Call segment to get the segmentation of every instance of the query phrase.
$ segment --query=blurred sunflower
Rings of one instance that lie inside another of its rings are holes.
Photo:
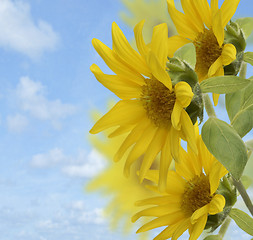
[[[197,73],[200,82],[207,78],[224,75],[224,71],[223,66],[229,65],[233,61],[236,59],[236,49],[234,45],[224,43],[224,29],[227,24],[235,13],[240,0],[225,0],[219,10],[218,0],[211,0],[210,6],[207,0],[191,0],[181,1],[184,14],[176,9],[175,6],[174,0],[167,0],[169,14],[177,29],[178,35],[169,38],[169,43],[170,47],[169,51],[169,55],[171,58],[176,50],[186,44],[191,42],[194,44],[196,51],[196,63],[195,70]],[[217,105],[219,96],[218,94],[213,94],[213,100],[215,105]]]
[[[152,38],[152,31],[153,27],[159,24],[164,23],[168,24],[168,36],[172,36],[176,34],[176,30],[172,21],[170,17],[167,12],[166,1],[162,0],[121,0],[123,4],[127,9],[130,12],[128,13],[125,11],[120,12],[120,16],[123,21],[129,26],[134,29],[137,23],[144,19],[146,20],[145,25],[143,31],[143,37],[146,42],[150,42]]]
[[[155,217],[155,218],[141,227],[137,232],[144,232],[158,227],[167,226],[164,230],[153,239],[156,240],[162,240],[170,238],[174,240],[178,239],[188,228],[191,240],[196,240],[204,230],[207,220],[209,214],[212,215],[222,212],[225,205],[225,198],[221,195],[216,193],[221,178],[228,172],[211,154],[207,149],[202,140],[201,136],[197,135],[196,140],[198,148],[198,155],[194,154],[189,148],[187,153],[181,148],[182,153],[180,160],[175,167],[175,171],[169,171],[167,181],[172,184],[167,185],[166,193],[158,197],[145,199],[137,202],[138,206],[152,205],[156,205],[139,212],[132,217],[132,222],[144,216]],[[150,170],[147,178],[158,184],[158,172],[155,170]]]
[[[116,23],[113,23],[112,28],[113,49],[112,50],[97,39],[92,40],[93,46],[106,63],[117,75],[108,75],[103,73],[97,65],[93,64],[90,68],[97,80],[114,93],[121,99],[109,112],[99,119],[90,131],[90,133],[95,134],[112,127],[119,126],[109,137],[113,137],[125,133],[129,133],[115,155],[114,160],[117,161],[122,158],[127,149],[133,146],[125,162],[124,170],[125,176],[129,175],[130,167],[140,156],[144,156],[142,162],[140,169],[140,180],[142,181],[157,155],[160,153],[160,184],[161,188],[165,188],[168,169],[172,160],[171,155],[177,160],[179,153],[180,138],[186,140],[193,151],[197,152],[196,145],[194,139],[194,128],[191,120],[185,109],[191,102],[193,95],[192,89],[187,83],[182,81],[173,86],[169,75],[166,70],[167,54],[169,50],[168,41],[168,28],[166,24],[160,24],[154,28],[151,44],[146,45],[143,39],[142,32],[144,21],[142,21],[134,28],[136,43],[139,53],[133,49]]]
[[[136,169],[138,168],[137,161],[133,166],[133,170],[131,175],[129,178],[125,178],[122,174],[123,164],[125,162],[114,163],[112,159],[113,159],[115,152],[120,145],[124,139],[124,134],[123,136],[119,136],[109,140],[102,139],[97,136],[93,136],[90,138],[92,145],[108,160],[107,168],[90,181],[86,187],[86,191],[100,191],[106,197],[111,197],[109,202],[105,210],[105,214],[110,220],[112,229],[118,228],[123,222],[123,231],[126,233],[132,229],[133,225],[131,222],[131,217],[139,208],[135,206],[135,202],[145,197],[147,198],[156,196],[157,194],[147,188],[147,185],[152,187],[153,183],[145,179],[143,183],[139,183],[139,179],[136,173]],[[140,239],[148,239],[148,234],[147,233],[140,235]]]

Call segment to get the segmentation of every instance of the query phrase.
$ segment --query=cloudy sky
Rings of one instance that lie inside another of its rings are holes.
[[[133,36],[132,31],[120,20],[118,12],[125,8],[118,0],[7,0],[0,0],[0,104],[1,108],[0,117],[0,145],[1,157],[0,180],[0,224],[1,240],[58,240],[101,239],[105,240],[128,239],[138,239],[135,235],[124,237],[109,230],[108,221],[103,216],[103,208],[105,201],[96,194],[86,194],[83,189],[86,183],[104,168],[105,162],[103,158],[87,141],[88,132],[92,125],[89,115],[90,110],[97,109],[105,111],[107,100],[113,96],[98,83],[90,72],[89,67],[93,62],[105,69],[104,65],[92,46],[91,41],[94,36],[111,47],[111,23],[116,21],[129,39]],[[243,0],[238,10],[239,15],[251,15],[251,0]]]

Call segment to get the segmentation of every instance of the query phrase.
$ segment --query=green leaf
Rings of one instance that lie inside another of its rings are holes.
[[[240,26],[244,34],[244,37],[247,39],[251,34],[253,30],[253,18],[251,17],[244,17],[246,18],[241,18],[236,20],[235,22]]]
[[[253,80],[246,88],[241,91],[240,106],[240,107],[237,112],[232,118],[232,120],[230,117],[231,123],[231,124],[241,137],[245,136],[253,127]],[[233,101],[238,100],[237,98]],[[238,106],[238,102],[236,107],[237,108]]]
[[[182,47],[175,52],[174,57],[178,57],[179,59],[183,60],[189,64],[192,68],[194,68],[196,63],[196,51],[194,45],[192,43],[188,43],[190,44],[187,44]]]
[[[235,179],[239,180],[242,174],[248,159],[246,147],[244,143],[238,134],[230,125],[223,121],[213,117],[210,117],[205,123],[202,128],[201,134],[204,142],[210,152],[214,155],[217,160],[221,162],[232,175]]]
[[[238,209],[234,208],[230,211],[229,215],[236,223],[239,227],[247,233],[253,236],[253,220],[249,215],[242,211]]]
[[[200,83],[200,86],[203,93],[207,93],[210,92],[219,94],[230,93],[237,91],[244,88],[249,85],[252,81],[250,80],[235,76],[221,76],[217,77],[213,77],[205,80]]]
[[[252,65],[253,65],[253,52],[246,52],[244,55],[243,60],[248,63]]]
[[[253,154],[251,154],[246,165],[244,172],[244,174],[251,176],[252,176],[253,168]]]
[[[204,240],[222,240],[222,238],[218,235],[210,235],[208,236],[203,239]]]
[[[236,91],[236,92],[228,94],[225,95],[225,98],[226,108],[230,121],[232,121],[235,116],[238,112],[240,110],[241,100],[242,91]]]

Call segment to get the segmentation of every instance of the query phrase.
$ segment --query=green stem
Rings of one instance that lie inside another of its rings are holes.
[[[229,218],[228,216],[225,221],[220,228],[219,233],[218,233],[221,238],[222,240],[230,224],[231,220],[230,216]]]
[[[238,181],[233,178],[233,183],[235,187],[236,187],[240,194],[244,202],[251,214],[253,217],[253,205],[250,199],[248,194],[247,193],[247,192],[242,183],[240,180]]]
[[[208,94],[206,93],[204,94],[203,95],[204,103],[206,111],[209,117],[216,117],[215,111],[213,107],[213,105]]]
[[[246,78],[247,68],[247,63],[245,62],[243,62],[241,66],[240,73],[239,72],[239,77]]]

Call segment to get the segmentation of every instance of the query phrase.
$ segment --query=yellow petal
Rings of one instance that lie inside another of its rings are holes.
[[[210,203],[209,214],[214,215],[220,212],[222,212],[225,206],[225,199],[222,195],[218,194],[216,194],[212,199]]]
[[[145,224],[139,229],[138,229],[137,233],[144,232],[155,228],[164,226],[169,225],[175,223],[180,220],[184,218],[184,214],[180,211],[172,214],[168,214],[157,218]]]
[[[220,9],[222,13],[222,27],[225,28],[225,27],[235,13],[237,8],[240,1],[241,0],[225,0],[222,5]]]
[[[196,31],[201,32],[203,31],[204,27],[201,17],[199,13],[196,9],[194,3],[193,3],[195,0],[194,1],[190,0],[181,0],[181,4],[184,12],[185,14],[188,18],[192,25],[195,27]],[[204,14],[203,12],[202,14]]]
[[[149,126],[150,122],[146,117],[145,114],[143,118],[144,119],[140,119],[140,122],[135,126],[131,132],[124,141],[117,152],[114,157],[114,161],[116,162],[120,160],[128,148],[138,141],[138,140],[143,133],[146,129]]]
[[[104,74],[96,64],[92,64],[90,68],[91,71],[95,76],[98,81],[120,98],[122,99],[126,99],[139,98],[141,94],[141,86],[138,84],[130,81],[126,78],[122,76],[121,77],[117,75],[110,75]]]
[[[210,77],[217,76],[217,72],[220,72],[221,67],[223,69],[222,59],[221,55],[211,66],[209,69],[208,74],[209,79]]]
[[[167,133],[166,140],[161,152],[160,162],[159,175],[159,188],[161,192],[167,191],[166,190],[167,176],[168,172],[172,159],[170,148],[171,143],[170,142],[170,135],[171,134]]]
[[[161,150],[165,143],[167,135],[167,131],[168,132],[166,128],[158,128],[156,131],[154,136],[151,142],[148,147],[147,151],[145,152],[144,156],[140,170],[140,182],[142,182],[147,172],[150,168],[151,166],[158,154]]]
[[[152,125],[154,124],[150,124],[143,133],[138,140],[135,145],[132,149],[127,158],[125,163],[124,170],[124,174],[127,178],[130,174],[130,168],[133,163],[134,162],[142,155],[144,155],[147,150],[147,149],[153,138],[157,129],[157,128]]]
[[[179,150],[180,138],[179,134],[180,135],[178,130],[177,130],[173,127],[171,127],[170,131],[171,141],[170,139],[171,145],[171,153],[173,157],[176,160],[174,161],[179,161]]]
[[[211,9],[214,13],[214,11],[218,10],[218,1],[220,0],[211,0]]]
[[[176,102],[177,100],[181,105],[184,108],[186,108],[191,102],[193,95],[194,95],[191,88],[189,84],[183,81],[180,82],[175,85]]]
[[[168,204],[167,205],[157,206],[145,209],[137,213],[133,216],[131,220],[132,222],[136,222],[140,217],[146,216],[161,217],[167,214],[172,214],[176,212],[180,211],[180,203],[175,204],[173,206]]]
[[[167,68],[166,67],[167,56],[168,50],[168,25],[165,23],[157,25],[153,29],[153,31],[151,43],[151,49],[152,51],[156,56],[159,62],[163,69]]]
[[[202,22],[210,29],[212,25],[211,12],[211,10],[209,4],[207,0],[196,0],[192,1],[195,5],[196,10],[198,11],[201,18],[202,18]]]
[[[134,124],[138,123],[139,118],[140,119],[146,114],[144,109],[142,105],[139,100],[121,100],[107,113],[104,116],[98,120],[90,131],[90,133],[95,134],[111,127],[121,125],[125,125]]]
[[[207,216],[209,212],[210,206],[208,203],[207,205],[205,205],[202,207],[198,209],[192,214],[191,219],[191,223],[194,224],[199,221],[200,218],[204,216]]]
[[[145,178],[146,179],[151,181],[155,183],[156,184],[158,184],[159,176],[159,170],[155,170],[151,169],[153,170],[149,170],[146,175]],[[146,187],[148,187],[147,185]]]
[[[177,129],[175,130],[180,130],[181,128],[181,121],[180,123],[181,118],[181,114],[183,110],[183,108],[181,104],[177,101],[176,101],[174,105],[173,110],[171,116],[171,120],[173,128]]]
[[[195,27],[190,21],[188,17],[176,9],[175,6],[174,0],[167,0],[168,7],[168,11],[173,22],[176,28],[179,35],[188,39],[194,40],[197,36],[198,32]]]
[[[133,128],[133,126],[132,125],[128,125],[126,126],[122,126],[118,127],[118,128],[108,135],[108,138],[112,138],[118,136],[119,136],[126,133],[131,131]]]
[[[234,45],[232,44],[225,44],[222,50],[221,58],[222,56],[222,62],[224,66],[228,65],[233,61],[236,59],[236,49]]]
[[[190,219],[188,218],[184,220],[177,228],[174,232],[172,236],[171,240],[176,240],[189,228],[190,224]]]
[[[148,55],[148,60],[147,58],[148,65],[152,72],[152,73],[156,79],[162,83],[170,90],[172,89],[172,85],[171,80],[169,75],[165,70],[163,66],[161,66],[161,65],[154,53],[151,50]]]
[[[222,25],[222,17],[221,12],[222,11],[218,10],[217,11],[213,17],[213,27],[212,25],[213,32],[217,40],[220,47],[223,45],[224,39],[224,27]]]
[[[192,42],[184,37],[178,36],[180,35],[176,35],[176,36],[169,37],[168,40],[168,47],[169,45],[168,54],[169,57],[173,57],[175,52],[180,48],[186,44]]]
[[[145,43],[143,37],[142,30],[143,32],[143,27],[145,20],[143,20],[137,24],[134,29],[135,38],[136,42],[136,45],[140,54],[141,54],[145,59],[148,51],[148,48]]]
[[[99,40],[97,39],[93,39],[92,42],[93,46],[98,53],[111,70],[117,74],[119,74],[128,77],[129,79],[133,79],[137,82],[141,84],[145,84],[143,76],[138,72],[134,71],[135,70],[128,65],[121,61],[121,60],[114,51],[113,51]]]
[[[167,205],[169,203],[179,203],[181,199],[181,196],[179,195],[166,195],[164,196],[160,196],[146,199],[138,201],[134,204],[137,206],[152,205]]]
[[[177,172],[173,171],[169,171],[168,173],[167,180],[167,193],[170,194],[174,194],[174,195],[178,194],[182,194],[184,191],[186,181],[185,183],[185,181]]]
[[[195,223],[190,234],[190,236],[189,240],[197,240],[201,234],[204,230],[207,220],[208,215],[206,214],[199,218],[199,219],[196,224]]]
[[[185,110],[182,110],[181,117],[181,121],[182,127],[181,125],[181,130],[185,136],[187,141],[187,142],[192,150],[197,156],[198,152],[198,151],[195,138],[195,133],[193,124],[188,114]]]
[[[220,94],[213,93],[212,95],[214,104],[214,106],[217,106],[219,98],[219,96]]]
[[[128,64],[137,72],[139,72],[146,76],[150,77],[150,72],[147,66],[146,65],[145,61],[131,46],[127,40],[123,33],[115,22],[113,22],[112,26],[112,30],[113,48],[118,55],[124,62]]]

